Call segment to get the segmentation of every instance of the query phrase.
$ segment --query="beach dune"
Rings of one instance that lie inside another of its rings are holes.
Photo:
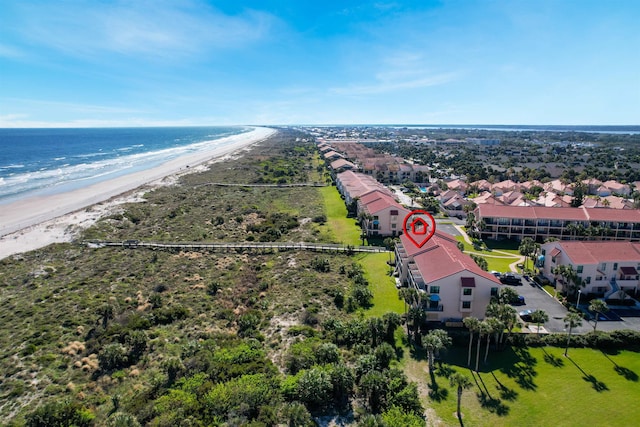
[[[269,128],[258,127],[249,132],[216,140],[211,149],[183,156],[169,161],[157,167],[133,173],[69,192],[40,197],[29,198],[0,206],[0,259],[11,255],[36,249],[52,243],[71,241],[79,229],[85,228],[101,217],[109,213],[118,205],[138,199],[138,193],[131,191],[144,186],[160,186],[174,181],[164,178],[199,170],[197,166],[214,161],[272,136],[277,131]]]

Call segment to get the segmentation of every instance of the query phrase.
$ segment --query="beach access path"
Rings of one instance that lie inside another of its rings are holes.
[[[112,241],[91,240],[82,242],[89,247],[97,249],[107,247],[121,247],[131,249],[145,248],[150,249],[177,251],[221,251],[228,252],[234,250],[245,250],[258,252],[273,251],[296,250],[301,250],[317,252],[332,252],[347,253],[351,252],[368,253],[372,253],[389,252],[385,247],[371,246],[355,246],[340,244],[321,243],[293,242],[222,242],[214,243],[192,242],[148,242],[136,240]]]

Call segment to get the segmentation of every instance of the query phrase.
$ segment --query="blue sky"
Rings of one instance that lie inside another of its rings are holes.
[[[3,0],[0,4],[0,127],[288,124],[640,124],[640,2],[632,0],[590,0],[330,1],[277,0],[235,1],[79,1]]]

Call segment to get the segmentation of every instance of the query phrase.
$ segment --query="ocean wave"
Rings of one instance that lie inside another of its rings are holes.
[[[1,166],[0,165],[0,170],[19,169],[23,168],[26,166],[23,164],[9,164],[11,165]]]
[[[90,153],[84,154],[80,154],[72,156],[74,158],[90,158],[95,157],[104,156],[108,155],[108,153],[100,151],[101,152]]]
[[[191,154],[212,149],[230,143],[220,139],[240,133],[226,132],[221,135],[214,135],[215,139],[150,151],[144,151],[133,153],[126,153],[132,149],[144,147],[144,144],[138,144],[120,149],[107,152],[102,151],[70,156],[80,162],[75,164],[70,162],[62,166],[54,164],[39,170],[18,172],[24,165],[9,165],[3,168],[17,169],[10,175],[3,174],[4,178],[0,187],[0,199],[11,198],[34,192],[47,191],[63,191],[70,186],[78,187],[78,183],[84,182],[88,184],[102,181],[129,173],[150,168],[187,154]]]

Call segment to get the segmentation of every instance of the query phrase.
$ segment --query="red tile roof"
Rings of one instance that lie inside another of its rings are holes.
[[[495,276],[483,270],[472,260],[470,256],[460,251],[457,246],[457,242],[454,237],[446,233],[440,231],[436,231],[432,238],[421,248],[417,248],[409,239],[405,234],[401,235],[400,238],[408,256],[413,257],[416,265],[425,281],[429,283],[452,275],[464,271],[486,278],[498,284],[501,284]]]
[[[330,165],[332,169],[337,169],[345,167],[355,169],[356,167],[353,163],[348,161],[349,160],[342,159],[338,159],[334,161],[333,160]]]
[[[604,221],[627,222],[640,222],[640,210],[594,209],[577,208],[549,207],[504,206],[489,204],[479,204],[477,209],[481,217],[498,217],[528,219],[553,219],[583,221]]]
[[[560,246],[563,253],[575,264],[597,264],[601,262],[630,261],[635,261],[640,262],[640,244],[622,241],[617,242],[613,241],[561,241],[554,243]]]
[[[364,207],[365,211],[372,215],[384,209],[392,207],[398,210],[403,219],[410,211],[406,209],[396,201],[394,197],[377,190],[374,190],[360,197],[360,204]]]

